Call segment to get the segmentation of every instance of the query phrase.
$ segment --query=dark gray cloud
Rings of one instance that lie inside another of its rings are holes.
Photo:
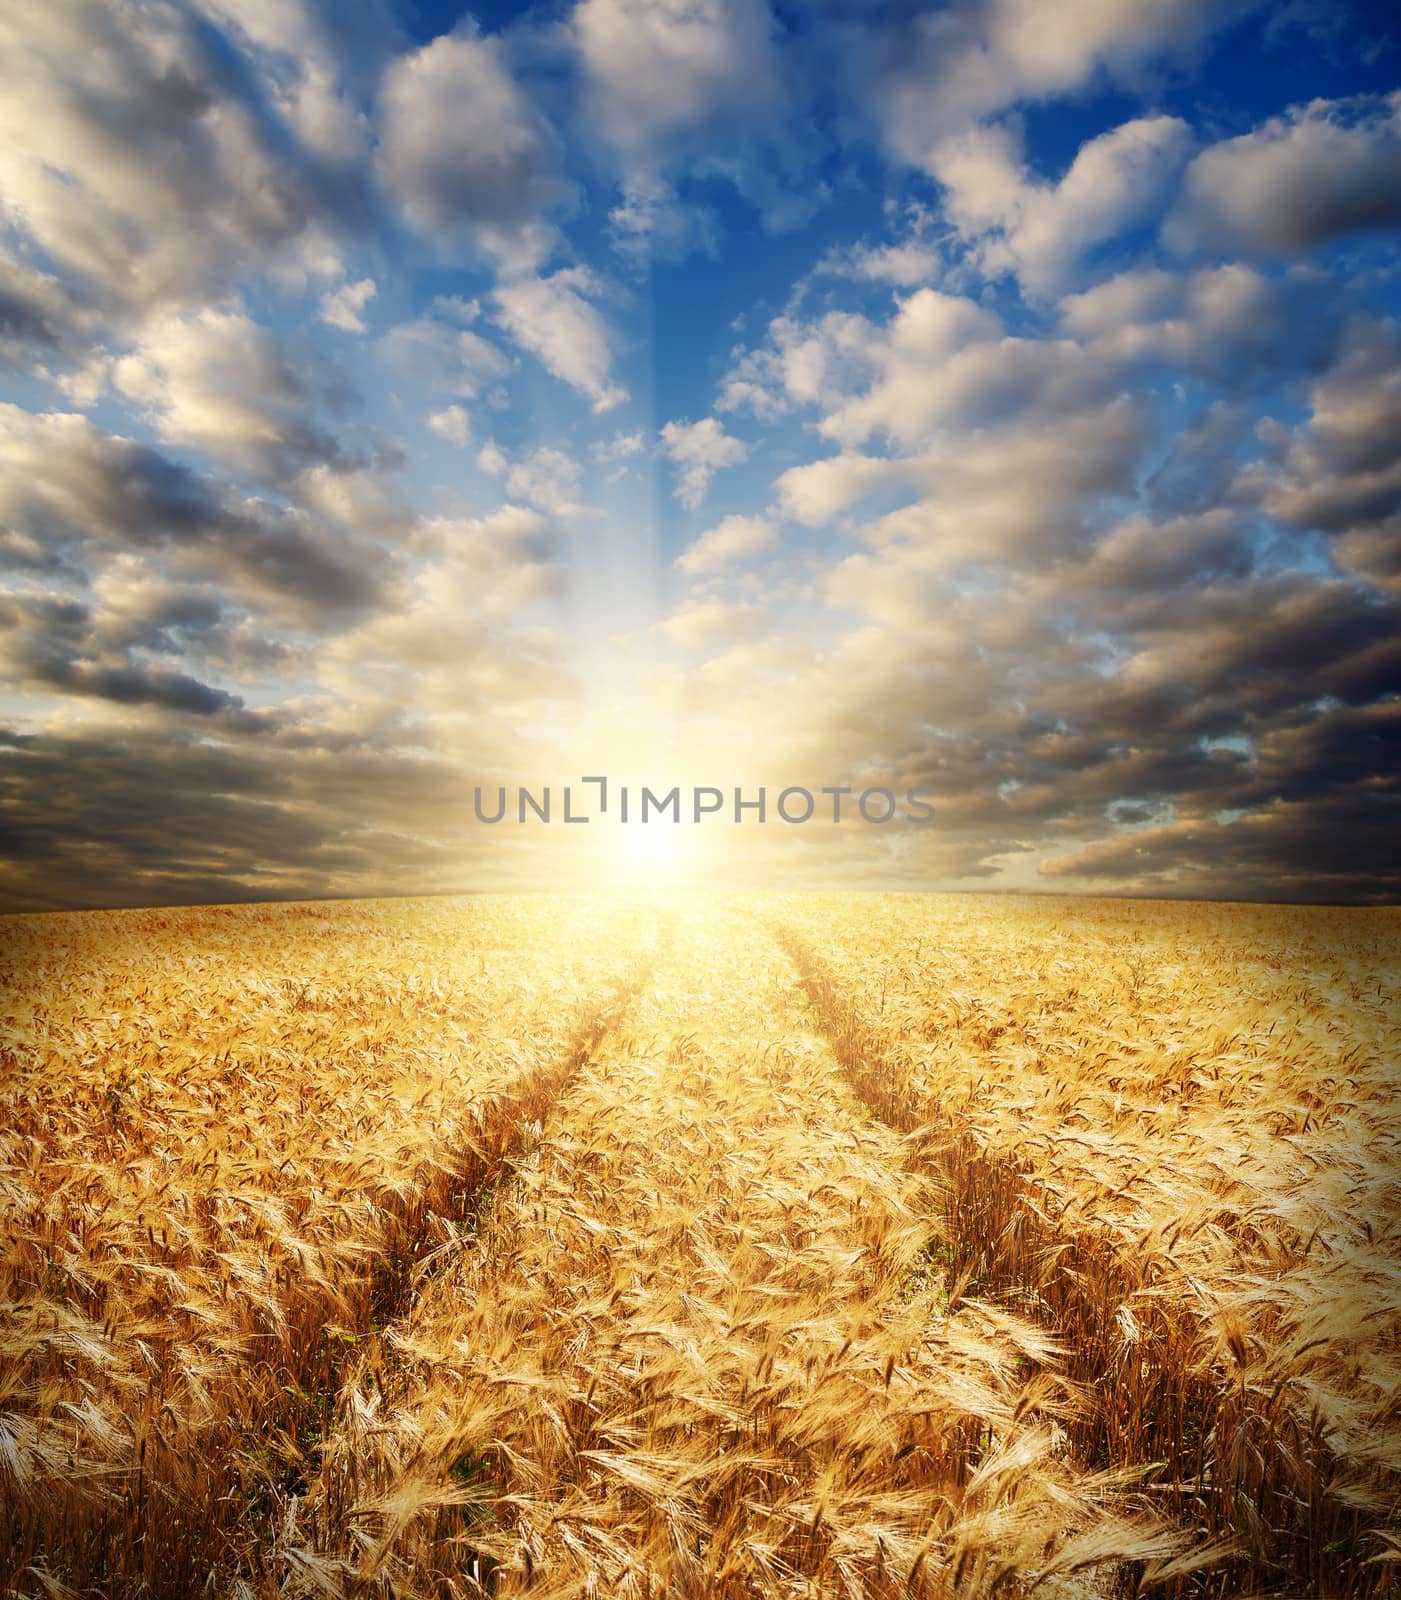
[[[203,683],[185,673],[135,664],[107,665],[40,658],[31,664],[35,683],[42,687],[109,700],[121,704],[157,706],[175,712],[206,716],[243,709],[243,702],[238,696]]]
[[[207,597],[170,595],[155,615],[144,617],[93,606],[65,595],[0,591],[0,672],[10,688],[85,697],[125,705],[147,705],[202,717],[228,714],[244,725],[257,725],[255,718],[239,716],[245,704],[237,694],[212,686],[165,662],[136,658],[133,652],[174,654],[209,641],[202,636],[219,628],[223,610]]]
[[[204,724],[184,731],[163,719],[134,721],[117,739],[105,725],[45,734],[0,731],[0,897],[11,906],[33,908],[220,902],[342,893],[383,894],[471,889],[485,859],[503,854],[494,837],[469,827],[471,792],[458,761],[420,752],[376,749],[362,741],[331,745],[210,735]]]
[[[1165,455],[1145,479],[1145,496],[1152,513],[1162,519],[1201,514],[1238,503],[1235,489],[1242,456],[1254,453],[1255,419],[1249,407],[1238,399],[1214,398],[1193,421],[1176,433]]]
[[[1041,862],[1041,873],[1052,884],[1123,888],[1184,898],[1281,900],[1320,903],[1394,903],[1401,894],[1401,871],[1397,867],[1394,840],[1401,825],[1401,797],[1393,792],[1360,797],[1355,792],[1339,792],[1308,805],[1275,800],[1250,816],[1226,823],[1204,818],[1127,831]]]
[[[1394,593],[1401,589],[1401,331],[1394,322],[1372,320],[1358,324],[1350,350],[1309,391],[1309,419],[1293,427],[1271,422],[1262,429],[1268,454],[1241,471],[1232,489],[1238,499],[1253,502],[1282,524],[1327,534],[1335,561]]]
[[[21,372],[39,362],[76,362],[92,347],[94,313],[55,277],[0,246],[0,372],[8,367]]]
[[[101,731],[52,735],[0,734],[0,828],[3,832],[0,863],[6,897],[12,904],[45,907],[237,900],[310,884],[300,860],[328,842],[327,824],[285,805],[291,786],[270,761],[254,759],[235,747],[180,735],[167,726],[156,737],[139,728],[117,741]]]
[[[384,599],[393,576],[383,550],[327,525],[305,510],[242,498],[155,449],[105,433],[77,414],[32,414],[14,406],[0,406],[0,519],[17,564],[51,568],[62,560],[81,571],[110,556],[131,549],[163,553],[173,570],[222,582],[231,594],[264,611],[310,624],[366,610]]]

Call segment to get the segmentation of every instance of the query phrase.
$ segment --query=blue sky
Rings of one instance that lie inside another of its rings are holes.
[[[561,782],[599,768],[658,782],[923,784],[939,797],[938,829],[755,830],[686,847],[706,878],[743,883],[982,887],[1329,900],[1394,899],[1401,474],[1401,32],[1380,5],[1149,0],[773,5],[764,0],[598,0],[531,8],[292,0],[64,1],[0,21],[0,615],[1,891],[17,907],[594,882],[618,858],[544,832],[505,840],[470,825],[473,784]]]

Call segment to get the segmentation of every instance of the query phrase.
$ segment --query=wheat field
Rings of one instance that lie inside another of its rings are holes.
[[[5,919],[0,963],[0,1204],[4,1218],[0,1390],[0,1586],[7,1595],[228,1596],[870,1597],[1396,1596],[1401,1556],[1401,921],[1396,912],[934,895],[506,896],[51,915]]]

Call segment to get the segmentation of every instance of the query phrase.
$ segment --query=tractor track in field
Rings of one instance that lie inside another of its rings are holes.
[[[446,1226],[451,1237],[470,1237],[478,1231],[495,1193],[509,1182],[533,1135],[582,1069],[595,1058],[602,1042],[623,1024],[644,993],[673,939],[675,918],[658,919],[653,941],[630,972],[584,1012],[562,1048],[548,1059],[522,1071],[494,1105],[489,1131],[466,1151],[449,1152],[445,1159],[457,1161],[461,1174],[446,1212],[419,1205],[397,1218],[397,1230],[372,1269],[370,1291],[365,1311],[339,1345],[339,1357],[318,1363],[314,1380],[303,1389],[299,1373],[291,1415],[260,1419],[306,1445],[306,1460],[288,1465],[278,1485],[281,1492],[249,1507],[254,1519],[269,1526],[285,1516],[287,1500],[304,1496],[317,1460],[335,1439],[335,1405],[362,1342],[381,1337],[381,1331],[402,1320],[448,1258],[430,1232]],[[184,1600],[184,1586],[170,1590],[170,1600]],[[257,1548],[276,1544],[276,1538],[259,1537]],[[160,1600],[161,1590],[148,1588],[153,1600]]]
[[[1112,1406],[1094,1405],[1069,1426],[1075,1452],[1089,1470],[1159,1468],[1162,1490],[1151,1497],[1156,1509],[1211,1540],[1233,1542],[1258,1536],[1262,1512],[1276,1521],[1274,1563],[1281,1579],[1314,1568],[1308,1506],[1293,1500],[1283,1471],[1272,1472],[1264,1451],[1252,1502],[1231,1515],[1213,1492],[1214,1457],[1241,1436],[1269,1438],[1269,1428],[1248,1396],[1235,1396],[1184,1361],[1184,1347],[1196,1334],[1170,1322],[1107,1228],[1066,1234],[1046,1196],[1035,1195],[1030,1167],[987,1149],[957,1115],[912,1104],[900,1096],[901,1075],[881,1036],[846,996],[819,954],[776,918],[765,924],[798,973],[816,1022],[854,1090],[877,1117],[903,1136],[912,1164],[933,1176],[941,1191],[952,1278],[1047,1324],[1063,1350],[1063,1372],[1082,1392],[1111,1392],[1126,1379],[1125,1363],[1137,1363],[1132,1381],[1156,1394],[1152,1428],[1127,1458],[1113,1432]],[[1186,1597],[1235,1595],[1254,1576],[1248,1556],[1244,1568],[1228,1558],[1209,1569],[1177,1579],[1165,1592]],[[1119,1307],[1129,1307],[1138,1338],[1128,1345],[1115,1315]]]
[[[71,1334],[112,1279],[47,1273],[43,1299],[20,1279],[34,1329],[28,1347],[58,1372],[44,1384],[83,1383],[82,1410],[37,1383],[0,1421],[7,1449],[17,1436],[38,1466],[0,1472],[0,1509],[9,1539],[0,1563],[0,1591],[85,1593],[181,1600],[196,1592],[246,1594],[249,1579],[278,1593],[288,1574],[271,1560],[281,1524],[303,1503],[337,1421],[337,1401],[350,1370],[383,1324],[402,1318],[437,1273],[442,1242],[473,1232],[496,1190],[512,1174],[550,1108],[645,992],[672,933],[667,917],[643,907],[620,945],[606,915],[584,920],[563,948],[571,974],[557,985],[524,963],[521,1000],[506,984],[501,1021],[473,996],[477,948],[445,942],[437,969],[385,990],[401,1015],[414,982],[461,999],[430,1012],[422,1049],[418,1029],[369,1028],[344,1050],[353,1065],[331,1079],[348,1106],[326,1097],[327,1128],[307,1124],[310,1147],[259,1148],[244,1115],[235,1134],[216,1141],[169,1201],[168,1147],[181,1157],[205,1117],[217,1129],[216,1106],[240,1106],[227,1047],[203,996],[173,1025],[175,1066],[163,1066],[158,1035],[143,1058],[152,1080],[108,1091],[98,1133],[123,1144],[126,1160],[98,1210],[58,1189],[75,1222],[70,1251],[111,1205],[116,1216],[105,1249],[144,1296],[136,1376],[117,1366],[111,1389],[128,1382],[121,1413],[100,1385],[123,1306],[99,1307],[91,1338]],[[256,1104],[264,1048],[284,1074],[289,1050],[331,1051],[330,1021],[313,1020],[290,1045],[311,980],[259,1011],[236,1068]],[[378,1105],[389,1110],[380,1150],[375,1122],[358,1122],[366,1096],[355,1075],[361,1053],[377,1052]],[[141,1203],[166,1209],[132,1241],[120,1230],[129,1188]],[[219,1347],[216,1373],[204,1329],[222,1315],[235,1330]],[[190,1015],[202,1021],[207,1051],[183,1039]],[[225,1386],[216,1407],[205,1396],[211,1371]],[[411,1114],[428,1102],[430,1119],[418,1135]],[[400,1181],[375,1184],[380,1157]],[[62,1571],[70,1587],[47,1588],[47,1577]],[[160,1165],[166,1178],[156,1189],[145,1172]],[[72,1345],[64,1367],[47,1351]],[[354,986],[336,975],[330,987],[348,994]],[[300,1180],[278,1184],[289,1161]],[[469,965],[439,977],[459,956]],[[258,1243],[242,1245],[241,1225]]]
[[[520,1074],[497,1105],[494,1134],[472,1147],[454,1195],[453,1207],[444,1220],[460,1225],[481,1216],[485,1199],[510,1175],[526,1147],[532,1129],[542,1123],[577,1074],[594,1058],[602,1042],[622,1025],[645,992],[672,939],[675,920],[659,920],[654,942],[631,972],[586,1011],[556,1056]],[[419,1258],[429,1219],[420,1216],[390,1261],[380,1263],[372,1309],[373,1320],[382,1322],[401,1314],[423,1274]]]

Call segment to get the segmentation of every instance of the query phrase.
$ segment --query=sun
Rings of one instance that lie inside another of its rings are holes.
[[[676,883],[691,876],[696,869],[698,856],[691,826],[663,817],[651,817],[647,822],[615,823],[609,854],[611,869],[630,886],[653,886]]]

